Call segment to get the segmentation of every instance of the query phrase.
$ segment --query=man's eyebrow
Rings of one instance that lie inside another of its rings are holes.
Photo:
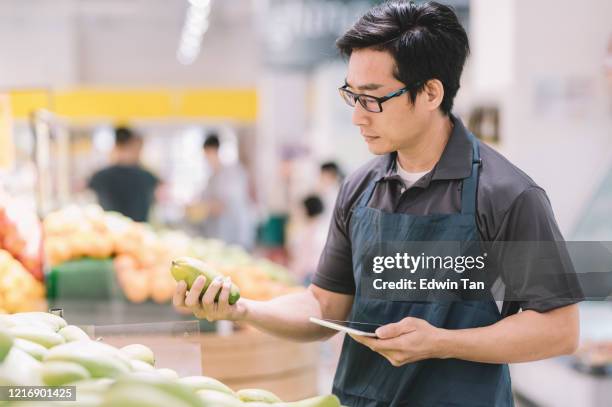
[[[369,83],[354,87],[348,83],[346,79],[345,80],[345,86],[361,91],[367,91],[376,90],[384,86],[385,85],[374,83]]]

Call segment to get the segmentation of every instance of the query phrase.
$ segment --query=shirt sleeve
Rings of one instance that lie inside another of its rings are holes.
[[[338,198],[336,202],[326,242],[318,263],[317,270],[313,279],[313,284],[323,289],[343,294],[354,295],[355,291],[355,283],[353,274],[352,255],[351,245],[345,213],[348,209],[343,198],[345,190],[345,184],[340,190]]]
[[[506,296],[524,310],[532,310],[543,312],[580,302],[584,297],[562,235],[557,224],[548,198],[541,188],[531,187],[519,195],[512,204],[506,215],[495,240],[496,256],[506,288]]]

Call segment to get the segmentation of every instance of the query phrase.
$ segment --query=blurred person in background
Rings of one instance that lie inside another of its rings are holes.
[[[294,232],[289,243],[290,265],[290,269],[298,281],[305,285],[309,285],[316,270],[318,261],[325,244],[327,227],[323,222],[324,202],[316,195],[308,195],[302,202],[301,214],[302,220],[299,227]]]
[[[147,222],[151,207],[155,200],[156,190],[160,183],[159,178],[143,167],[140,161],[143,144],[143,138],[128,127],[116,127],[115,132],[115,145],[111,157],[111,165],[94,173],[88,182],[88,187],[95,192],[100,205],[107,211],[116,211],[138,222]]]
[[[195,216],[203,219],[201,231],[204,237],[219,239],[227,243],[239,245],[246,249],[252,249],[254,244],[255,230],[251,201],[248,191],[248,177],[243,167],[239,164],[228,166],[222,163],[219,154],[221,144],[217,132],[209,132],[203,144],[203,152],[205,159],[211,170],[211,175],[199,201],[187,210],[192,213],[199,212],[199,216]]]
[[[322,199],[324,207],[324,212],[322,216],[325,227],[328,227],[333,215],[333,210],[340,188],[343,178],[343,174],[337,163],[333,161],[328,161],[321,164],[320,169],[319,185],[318,186],[320,195]]]

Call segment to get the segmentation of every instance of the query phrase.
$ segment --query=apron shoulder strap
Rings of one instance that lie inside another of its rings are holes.
[[[468,137],[472,143],[472,168],[470,176],[464,179],[462,189],[461,213],[471,215],[476,214],[476,202],[478,182],[479,167],[483,164],[480,156],[478,143],[474,135],[470,132],[468,132]]]
[[[354,208],[366,207],[373,194],[375,188],[377,183],[378,182],[374,179],[374,180],[370,181],[366,189],[361,195],[357,204]]]

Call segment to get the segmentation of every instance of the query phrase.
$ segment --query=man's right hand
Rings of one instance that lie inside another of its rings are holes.
[[[198,319],[206,319],[209,321],[226,320],[237,321],[243,319],[246,314],[246,306],[244,301],[240,299],[233,305],[229,305],[229,298],[231,286],[231,279],[228,277],[224,278],[218,277],[212,281],[200,300],[201,294],[207,279],[203,276],[199,276],[194,283],[191,290],[187,291],[187,287],[185,281],[180,281],[177,285],[173,298],[173,305],[180,311],[188,310],[194,314]],[[215,303],[215,298],[220,291],[219,300]]]

